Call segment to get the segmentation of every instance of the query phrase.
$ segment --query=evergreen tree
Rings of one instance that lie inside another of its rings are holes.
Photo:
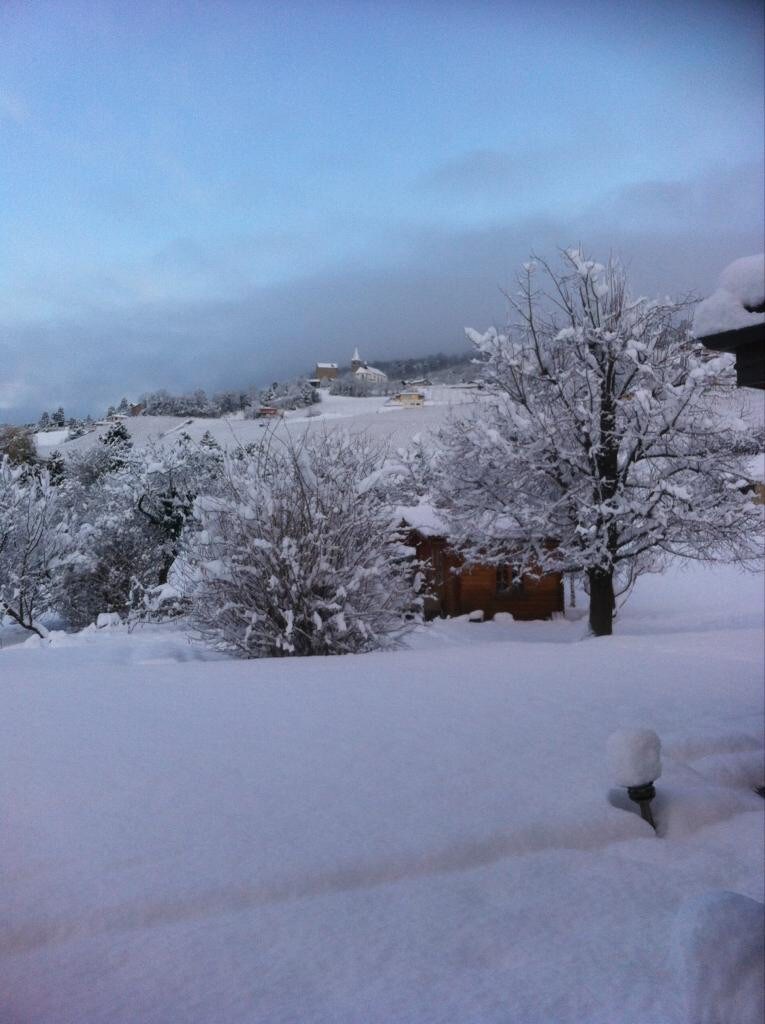
[[[129,452],[132,447],[132,440],[128,430],[123,421],[119,420],[111,424],[100,440],[102,444],[107,447],[110,453],[109,470],[113,472],[118,470],[126,464]]]

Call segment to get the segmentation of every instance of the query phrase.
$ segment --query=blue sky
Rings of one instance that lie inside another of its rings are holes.
[[[7,350],[0,366],[0,419],[22,419],[62,403],[73,412],[100,411],[105,404],[150,388],[233,387],[309,370],[316,358],[346,361],[355,343],[369,358],[461,349],[464,325],[483,327],[504,317],[501,291],[524,256],[580,241],[597,255],[619,250],[640,290],[707,292],[728,260],[762,248],[763,29],[760,3],[370,3],[148,3],[6,2],[0,8],[0,326]]]

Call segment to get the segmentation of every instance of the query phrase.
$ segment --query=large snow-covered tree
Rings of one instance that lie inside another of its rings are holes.
[[[189,569],[192,620],[199,635],[217,648],[244,657],[347,653],[389,646],[410,626],[419,608],[410,550],[403,546],[396,530],[395,518],[379,487],[381,456],[364,438],[325,434],[317,438],[281,444],[269,435],[260,446],[227,459],[222,487],[216,495],[196,500],[200,531],[187,531],[185,555]]]
[[[468,559],[511,560],[523,572],[553,569],[586,574],[590,596],[590,628],[595,635],[611,634],[616,592],[628,587],[640,572],[656,569],[668,555],[749,563],[759,557],[759,513],[746,492],[747,462],[756,447],[751,430],[734,411],[733,376],[726,358],[710,360],[689,333],[688,303],[631,298],[624,269],[615,259],[604,265],[585,258],[579,249],[562,252],[560,270],[539,259],[525,265],[516,295],[508,296],[513,313],[507,332],[467,333],[486,365],[491,397],[443,429],[437,489],[440,501],[450,509],[456,541]]]

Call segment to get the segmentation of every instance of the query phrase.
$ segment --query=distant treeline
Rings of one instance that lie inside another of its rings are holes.
[[[385,372],[391,378],[418,378],[469,364],[475,359],[475,352],[467,351],[457,354],[437,353],[433,355],[404,359],[386,360],[388,361],[375,360],[374,365]]]
[[[305,379],[285,382],[276,382],[264,389],[252,388],[246,391],[221,391],[209,397],[202,388],[187,394],[174,395],[163,389],[153,392],[148,392],[141,396],[140,403],[145,415],[164,415],[184,417],[216,418],[242,412],[245,416],[252,415],[261,406],[265,405],[288,409],[294,409],[310,405],[319,400],[315,390]],[[113,412],[128,412],[130,408],[124,400]]]

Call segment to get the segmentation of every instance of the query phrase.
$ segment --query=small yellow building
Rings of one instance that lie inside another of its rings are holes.
[[[407,407],[422,406],[425,400],[424,393],[417,391],[402,391],[395,395],[390,400],[392,403]]]

